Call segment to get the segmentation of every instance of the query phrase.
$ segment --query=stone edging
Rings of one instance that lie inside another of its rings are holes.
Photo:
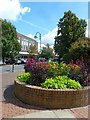
[[[64,90],[58,89],[47,89],[35,86],[24,84],[26,83],[22,83],[16,80],[15,81],[15,96],[25,103],[32,105],[39,106],[39,107],[52,108],[67,108],[80,107],[85,106],[89,104],[90,104],[90,86],[88,87],[86,87],[82,89],[77,90],[69,89]]]

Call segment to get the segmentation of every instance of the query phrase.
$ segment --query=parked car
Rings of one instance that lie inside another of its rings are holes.
[[[21,64],[21,59],[16,59],[15,65],[16,64]]]
[[[55,58],[51,61],[55,62],[59,62],[59,58]]]
[[[28,59],[21,58],[21,64],[25,64],[27,60]]]
[[[8,64],[13,64],[14,63],[15,65],[16,61],[17,60],[9,58],[5,60],[5,63]]]

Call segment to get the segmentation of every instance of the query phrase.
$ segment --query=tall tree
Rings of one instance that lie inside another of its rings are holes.
[[[68,53],[69,47],[70,49],[71,44],[80,38],[86,39],[85,38],[85,33],[87,24],[85,20],[81,19],[80,19],[73,13],[69,10],[68,12],[65,12],[63,17],[59,20],[58,25],[58,29],[57,35],[55,38],[54,48],[57,55],[58,54],[60,58],[65,54]]]
[[[20,50],[21,50],[21,46],[19,42],[16,40],[18,39],[17,36],[16,28],[9,22],[8,22],[5,20],[0,19],[0,22],[2,22],[2,34],[1,39],[2,37],[1,41],[2,40],[1,44],[2,50],[2,54],[3,64],[4,62],[5,57],[9,57],[13,59],[14,59],[15,56],[18,55]]]

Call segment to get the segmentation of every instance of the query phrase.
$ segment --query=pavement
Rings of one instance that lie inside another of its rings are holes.
[[[0,73],[11,73],[9,72],[20,70],[24,68],[24,64],[16,65],[12,66],[14,65],[5,64],[1,66],[0,67]],[[14,69],[13,70],[13,68],[14,68]]]
[[[85,120],[90,120],[90,106],[81,107],[68,109],[47,109],[34,106],[26,104],[17,99],[14,95],[14,80],[15,80],[17,75],[20,73],[24,73],[24,70],[18,70],[14,72],[4,73],[0,73],[0,96],[3,96],[1,97],[0,98],[0,114],[1,118],[12,118],[14,120],[14,118],[25,118],[23,119],[28,118],[52,118],[59,119],[63,120],[64,118],[68,119],[73,118],[76,120],[78,119],[80,120],[82,118]]]
[[[15,117],[16,118],[75,118],[75,117],[72,113],[71,111],[67,110],[44,110],[42,111],[36,112],[29,114],[27,114]],[[14,118],[14,117],[13,116],[13,118]]]

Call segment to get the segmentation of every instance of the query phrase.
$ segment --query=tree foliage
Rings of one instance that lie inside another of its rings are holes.
[[[72,43],[68,53],[63,56],[63,58],[65,62],[69,62],[70,60],[71,59],[75,61],[75,60],[81,58],[82,56],[85,63],[86,63],[90,57],[90,40],[86,39],[86,40],[81,39],[79,40],[75,41],[77,42]]]
[[[38,54],[38,50],[36,45],[31,44],[29,47],[29,50],[28,51],[30,55],[33,55]]]
[[[44,48],[42,49],[40,55],[39,53],[39,57],[42,57],[47,59],[55,57],[54,56],[53,49],[49,47],[51,46],[48,44],[47,43],[46,47],[42,47]]]
[[[16,29],[11,23],[6,21],[7,20],[1,20],[3,19],[0,20],[2,23],[2,40],[1,44],[2,50],[2,55],[3,61],[4,63],[4,59],[5,57],[9,57],[13,59],[14,59],[15,56],[18,55],[20,50],[21,50],[21,46],[17,39],[17,34]]]
[[[68,12],[65,12],[63,17],[59,20],[58,25],[58,29],[57,36],[55,38],[54,48],[57,55],[58,54],[61,58],[64,54],[68,53],[69,49],[71,46],[71,44],[80,38],[84,38],[83,39],[85,38],[85,33],[86,27],[87,25],[85,20],[81,19],[80,19],[73,13],[69,10]]]

